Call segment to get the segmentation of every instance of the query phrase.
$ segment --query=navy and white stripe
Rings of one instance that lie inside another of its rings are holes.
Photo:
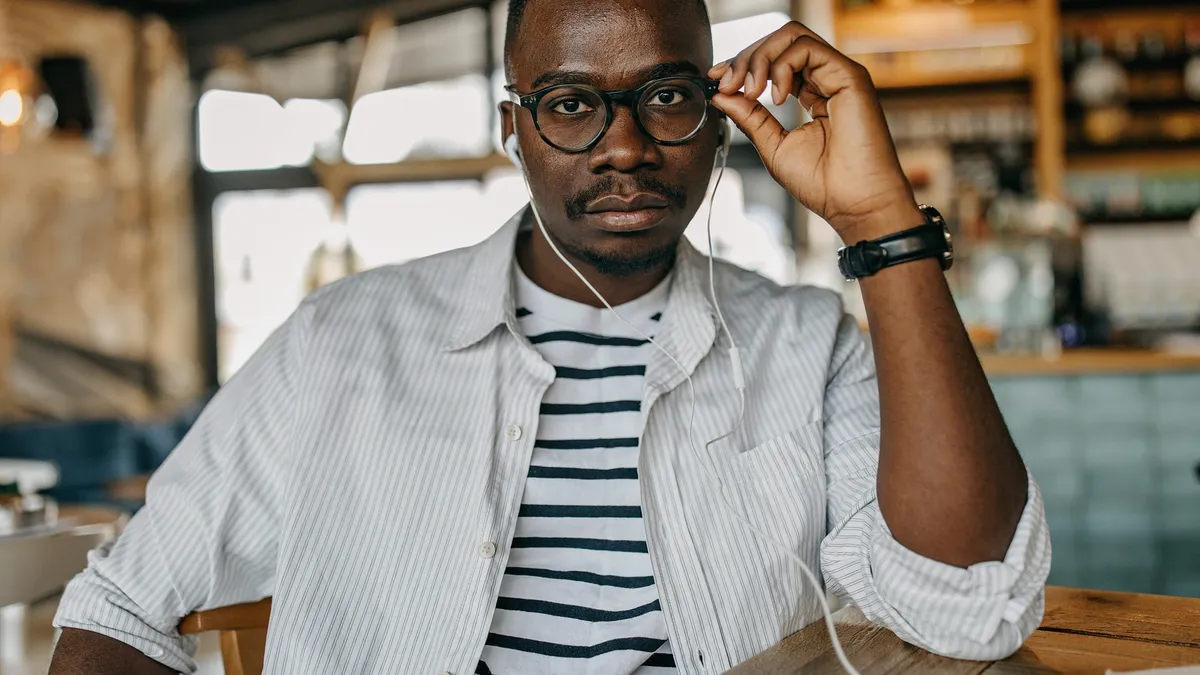
[[[675,672],[646,543],[637,470],[645,367],[653,346],[609,312],[557,297],[537,286],[517,268],[514,273],[519,330],[555,370],[555,380],[544,394],[536,438],[508,562],[491,628],[477,673],[496,675],[535,675],[567,672],[612,675],[649,675]],[[648,294],[616,309],[639,330],[652,336],[667,302],[669,278]]]
[[[175,626],[190,611],[273,597],[265,675],[473,674],[489,638],[506,570],[525,570],[529,583],[582,583],[593,577],[553,578],[549,573],[594,571],[556,567],[566,549],[528,546],[530,539],[565,537],[534,532],[517,539],[516,528],[535,450],[578,451],[567,416],[540,415],[558,372],[538,351],[563,347],[559,340],[531,346],[521,331],[512,285],[513,252],[523,214],[479,246],[362,274],[317,290],[216,395],[191,430],[150,481],[147,501],[115,543],[96,550],[61,601],[55,625],[96,631],[125,642],[178,671],[195,667]],[[958,569],[914,554],[892,538],[874,497],[879,445],[878,391],[870,349],[834,294],[812,288],[783,288],[747,271],[718,262],[715,283],[749,377],[745,423],[704,457],[688,442],[690,402],[686,377],[663,353],[648,350],[640,412],[605,413],[642,419],[640,448],[629,431],[613,435],[611,450],[637,451],[643,538],[654,573],[599,575],[615,590],[647,593],[619,609],[631,610],[658,599],[677,671],[700,675],[722,673],[820,617],[817,599],[790,558],[743,526],[734,508],[771,539],[801,555],[833,591],[903,639],[939,653],[987,661],[1012,653],[1040,622],[1051,551],[1039,491],[1031,480],[1028,502],[1005,559]],[[665,311],[652,335],[694,379],[697,405],[693,435],[702,442],[728,430],[737,412],[725,343],[709,305],[706,258],[682,242]],[[579,480],[562,507],[595,507],[607,481]],[[535,650],[562,643],[559,634],[505,636]],[[616,530],[596,539],[634,541]],[[636,560],[646,553],[615,551]]]

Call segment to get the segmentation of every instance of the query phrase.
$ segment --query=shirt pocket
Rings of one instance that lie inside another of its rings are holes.
[[[740,596],[730,599],[749,625],[760,626],[766,646],[807,624],[818,612],[817,595],[809,585],[793,554],[800,557],[820,581],[819,557],[820,545],[826,531],[826,499],[822,423],[818,421],[797,428],[744,451],[725,457],[719,468],[727,508],[735,510],[731,523],[740,558],[746,566],[741,574],[747,582],[728,580]],[[748,527],[740,518],[744,518],[753,527]]]
[[[755,494],[773,497],[785,492],[811,490],[817,486],[823,494],[824,479],[823,424],[819,421],[813,421],[751,448],[726,456],[722,462],[722,480],[740,488],[750,488]],[[819,478],[819,486],[813,483]]]
[[[823,424],[816,420],[752,448],[727,457],[721,470],[721,480],[731,505],[761,533],[752,533],[755,538],[769,537],[773,542],[761,542],[759,547],[771,564],[795,567],[795,561],[778,550],[780,544],[815,564],[821,543],[826,531],[826,479],[824,467]]]

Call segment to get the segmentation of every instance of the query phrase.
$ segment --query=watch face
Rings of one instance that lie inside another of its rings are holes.
[[[946,226],[943,223],[943,231],[947,249],[943,256],[942,265],[943,263],[943,270],[949,270],[953,264],[954,258],[954,251],[952,235]]]
[[[849,247],[842,247],[838,252],[838,265],[839,271],[847,282],[852,282],[857,281],[857,277],[853,273],[850,268],[849,262],[847,256],[847,251]]]
[[[953,264],[954,256],[954,250],[952,237],[944,218],[936,208],[926,205],[920,205],[919,208],[926,216],[930,224],[939,225],[942,229],[946,245],[946,250],[942,255],[941,263],[944,270],[949,270]]]

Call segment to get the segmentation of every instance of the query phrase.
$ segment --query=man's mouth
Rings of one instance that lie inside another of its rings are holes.
[[[647,229],[654,226],[667,214],[670,203],[664,196],[644,192],[627,195],[609,194],[596,199],[588,203],[585,209],[585,218],[601,229],[616,232],[631,232]]]

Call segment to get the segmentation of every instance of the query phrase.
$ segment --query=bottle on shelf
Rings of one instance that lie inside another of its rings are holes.
[[[1200,19],[1189,19],[1184,23],[1183,32],[1183,40],[1184,50],[1187,55],[1187,60],[1184,68],[1183,79],[1183,88],[1188,97],[1194,100],[1200,101]]]
[[[1117,31],[1114,40],[1114,51],[1119,61],[1126,64],[1134,62],[1138,58],[1139,52],[1139,40],[1137,34],[1127,28],[1122,28]]]
[[[1075,71],[1071,86],[1071,91],[1075,98],[1089,108],[1105,107],[1116,104],[1124,99],[1128,91],[1128,75],[1118,62],[1106,53],[1100,37],[1094,34],[1086,34],[1081,42],[1081,53],[1083,60]]]

